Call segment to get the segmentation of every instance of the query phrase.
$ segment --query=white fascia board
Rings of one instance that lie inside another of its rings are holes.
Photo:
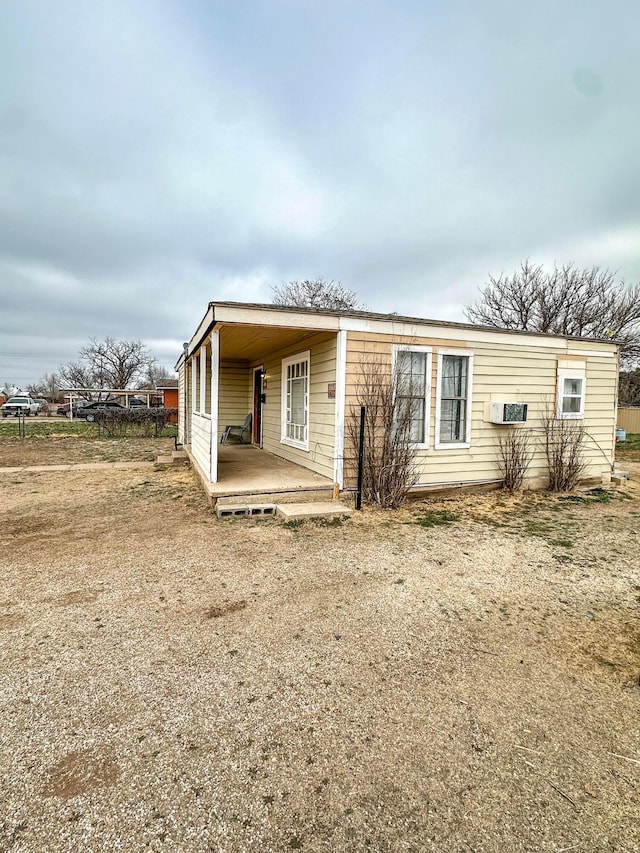
[[[213,308],[210,304],[204,317],[190,341],[187,350],[187,357],[191,356],[195,350],[199,348],[202,341],[213,324],[214,320],[214,315]]]
[[[338,331],[340,327],[340,317],[336,316],[317,314],[308,314],[289,311],[285,309],[278,310],[226,305],[213,305],[215,322],[251,325],[285,327],[324,331]]]
[[[571,354],[610,357],[614,357],[618,346],[602,341],[603,345],[612,349],[604,350],[578,350],[571,348],[577,341],[559,336],[537,335],[533,333],[511,333],[497,329],[495,330],[460,328],[454,326],[401,322],[403,321],[340,317],[340,329],[355,332],[364,332],[401,337],[439,339],[472,343],[483,342],[493,344],[527,347],[533,346],[566,351]]]

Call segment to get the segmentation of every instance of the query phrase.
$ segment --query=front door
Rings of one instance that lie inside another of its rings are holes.
[[[253,412],[252,441],[254,445],[262,446],[262,412],[263,390],[263,382],[264,368],[261,366],[254,369],[253,396]]]

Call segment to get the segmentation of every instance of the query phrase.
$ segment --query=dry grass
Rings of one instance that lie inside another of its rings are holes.
[[[640,849],[637,809],[640,783],[640,647],[638,541],[640,490],[633,484],[615,497],[487,494],[414,505],[395,513],[369,511],[337,527],[307,523],[288,529],[275,520],[215,522],[188,469],[7,476],[0,483],[0,520],[3,532],[0,603],[0,849],[17,853],[48,850],[288,851],[630,851]]]
[[[89,436],[80,433],[48,436],[33,435],[23,441],[16,436],[0,436],[0,474],[3,468],[27,466],[99,462],[132,461],[153,461],[158,454],[170,452],[174,447],[173,438],[101,438],[96,434]]]

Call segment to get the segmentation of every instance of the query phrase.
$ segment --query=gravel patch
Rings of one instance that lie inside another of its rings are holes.
[[[0,482],[0,519],[4,535],[0,564],[0,850],[27,851],[437,851],[639,851],[637,806],[640,789],[640,567],[638,560],[640,492],[633,482],[613,496],[484,495],[412,505],[399,513],[366,512],[339,523],[215,520],[189,469],[11,475]]]

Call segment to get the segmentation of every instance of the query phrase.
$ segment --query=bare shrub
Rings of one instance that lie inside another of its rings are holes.
[[[516,427],[510,427],[500,433],[498,440],[498,465],[503,478],[503,487],[511,493],[521,489],[524,479],[533,457],[533,450],[531,433],[524,429]]]
[[[586,432],[583,425],[574,420],[558,418],[552,410],[548,409],[543,421],[543,427],[545,439],[545,449],[549,473],[549,491],[571,491],[577,486],[585,470],[584,454],[583,454]]]
[[[356,392],[357,405],[352,405],[347,422],[347,439],[354,461],[358,458],[360,423],[360,407],[365,406],[363,489],[363,502],[387,508],[397,507],[404,501],[410,489],[418,481],[415,465],[415,448],[411,440],[411,405],[406,393],[400,399],[398,393],[399,373],[391,371],[390,365],[379,358],[369,356],[363,360]]]
[[[94,416],[99,428],[107,437],[124,437],[128,436],[147,437],[158,437],[162,435],[163,431],[175,409],[137,407],[133,408],[96,410]]]

